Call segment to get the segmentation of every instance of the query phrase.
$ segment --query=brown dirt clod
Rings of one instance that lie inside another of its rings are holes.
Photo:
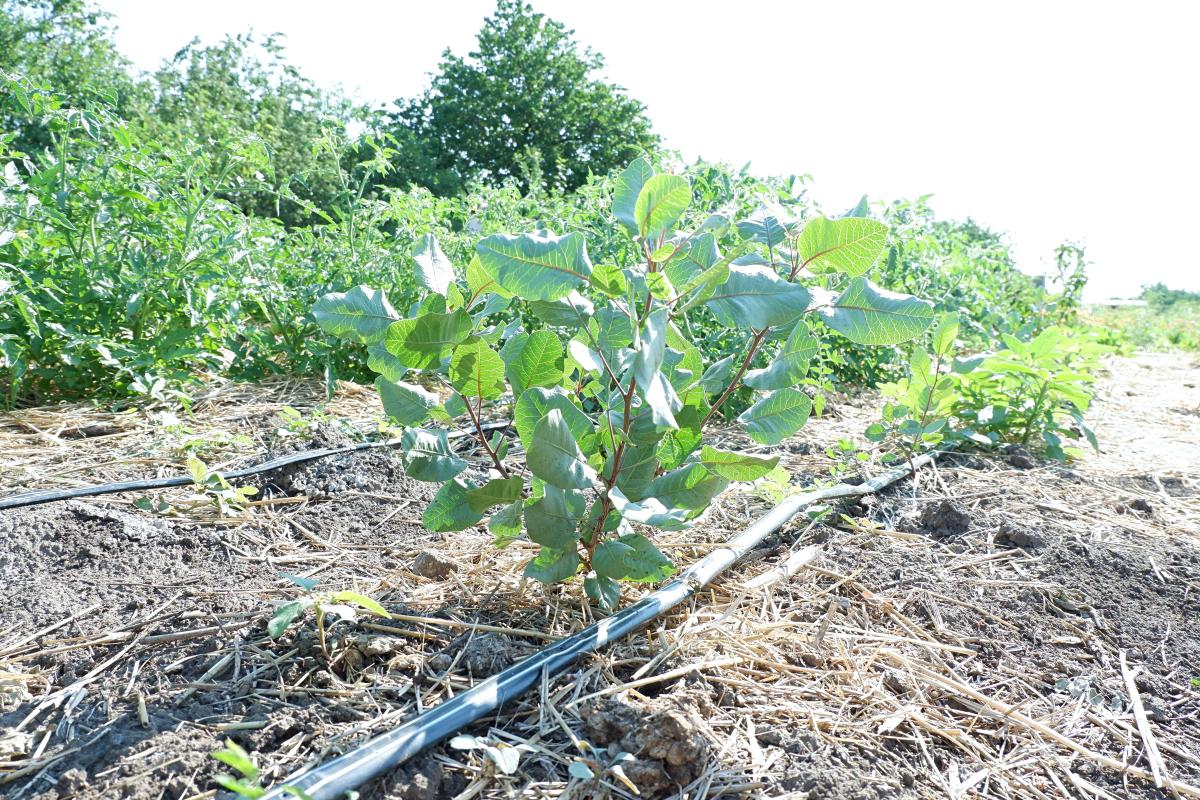
[[[694,780],[703,770],[708,748],[700,712],[701,706],[691,694],[676,693],[655,698],[646,703],[635,705],[627,700],[616,698],[605,699],[585,709],[582,716],[587,734],[593,742],[631,754],[637,759],[624,765],[624,772],[645,797],[665,797]]]

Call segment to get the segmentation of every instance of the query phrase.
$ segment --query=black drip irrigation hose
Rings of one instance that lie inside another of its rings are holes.
[[[132,480],[93,486],[59,490],[42,490],[23,493],[0,499],[0,511],[77,498],[132,491],[143,491],[189,485],[194,484],[194,479],[188,475],[167,478]],[[360,443],[343,447],[302,451],[248,467],[223,473],[222,477],[228,481],[232,481],[297,463],[371,449],[397,446],[402,442],[399,438],[384,441]],[[495,430],[511,427],[510,423],[504,422],[482,423],[482,430]],[[475,431],[450,431],[447,438],[458,438],[474,435]]]
[[[350,792],[498,709],[540,682],[562,671],[584,653],[594,651],[637,630],[687,600],[755,546],[805,508],[817,502],[874,494],[932,461],[935,453],[920,456],[907,465],[857,485],[842,484],[786,498],[726,545],[714,551],[656,591],[636,603],[563,640],[557,642],[433,708],[341,756],[285,780],[262,796],[262,800],[293,800],[297,795],[290,789],[299,789],[314,800],[339,800]]]

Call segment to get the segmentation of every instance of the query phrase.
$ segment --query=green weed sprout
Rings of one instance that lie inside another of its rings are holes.
[[[270,638],[279,638],[289,626],[311,608],[315,614],[319,646],[328,659],[329,654],[326,644],[326,617],[331,615],[340,620],[355,620],[360,609],[380,618],[390,618],[390,614],[376,601],[360,593],[352,591],[316,592],[317,581],[285,573],[284,577],[306,590],[306,594],[294,600],[281,604],[268,622],[267,631]]]

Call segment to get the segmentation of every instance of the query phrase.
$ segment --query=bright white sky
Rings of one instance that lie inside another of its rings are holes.
[[[762,174],[811,173],[814,197],[829,209],[849,208],[862,193],[883,200],[931,193],[940,217],[970,217],[1009,233],[1022,268],[1037,274],[1048,267],[1054,246],[1065,238],[1083,241],[1093,262],[1089,298],[1134,295],[1142,283],[1162,281],[1176,288],[1200,289],[1200,258],[1192,234],[1200,220],[1200,50],[1200,4],[1185,2],[921,2],[742,0],[604,0],[533,0],[535,7],[575,29],[577,40],[606,55],[606,76],[645,103],[658,132],[685,156],[752,164]],[[118,44],[139,68],[152,69],[195,36],[212,43],[228,32],[284,33],[290,60],[321,85],[338,85],[363,101],[384,102],[421,92],[445,47],[468,53],[493,0],[448,0],[440,3],[249,0],[179,3],[156,0],[100,0],[115,16]]]

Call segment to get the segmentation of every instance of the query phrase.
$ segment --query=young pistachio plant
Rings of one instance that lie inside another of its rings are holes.
[[[703,444],[702,433],[742,384],[753,390],[756,400],[737,419],[754,442],[774,446],[802,428],[813,404],[799,388],[819,343],[805,316],[813,316],[857,343],[894,344],[920,335],[934,317],[929,302],[879,289],[865,277],[885,246],[887,226],[865,217],[865,202],[841,219],[815,218],[805,224],[766,208],[735,224],[717,214],[682,232],[693,192],[684,177],[657,173],[640,157],[617,178],[611,213],[632,239],[630,263],[592,265],[582,232],[487,235],[461,274],[428,234],[413,249],[416,279],[426,294],[401,318],[381,292],[363,286],[322,297],[312,311],[325,332],[366,345],[385,412],[404,428],[401,459],[410,477],[443,484],[422,518],[435,531],[462,530],[485,520],[500,547],[524,535],[541,547],[524,574],[550,584],[584,573],[586,594],[606,610],[617,606],[621,581],[658,582],[675,569],[644,532],[680,529],[692,523],[732,481],[753,481],[774,469],[779,457],[743,454]],[[709,364],[682,331],[704,307],[741,342],[735,350]],[[467,427],[477,439],[491,474],[470,479],[469,463],[451,450],[445,428],[426,425],[430,422]],[[485,433],[484,412],[511,392],[511,421],[524,451],[523,464],[508,452],[509,439]]]

